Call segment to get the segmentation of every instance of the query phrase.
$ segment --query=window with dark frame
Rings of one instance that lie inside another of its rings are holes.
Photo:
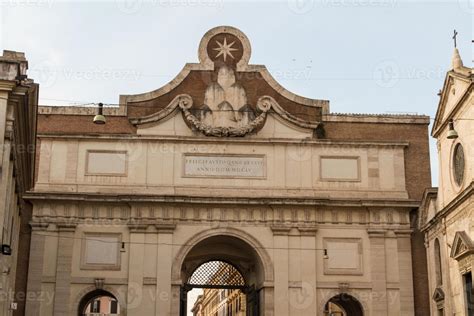
[[[459,186],[462,185],[464,178],[465,162],[463,146],[459,143],[455,145],[455,146],[453,154],[453,174],[455,183]]]

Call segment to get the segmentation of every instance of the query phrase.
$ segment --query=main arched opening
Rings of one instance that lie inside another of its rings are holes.
[[[357,299],[350,295],[345,293],[337,295],[333,297],[326,303],[324,311],[324,315],[333,316],[363,316],[363,308],[361,304]]]
[[[79,304],[78,313],[79,316],[94,316],[98,315],[105,316],[113,316],[120,315],[120,306],[117,299],[114,295],[107,291],[98,289],[87,294],[82,298]]]
[[[265,276],[263,264],[256,250],[246,242],[234,236],[219,235],[209,237],[199,242],[191,248],[185,257],[181,267],[181,276],[182,284],[181,293],[180,316],[198,315],[203,316],[211,315],[256,316],[260,315],[260,298]]]

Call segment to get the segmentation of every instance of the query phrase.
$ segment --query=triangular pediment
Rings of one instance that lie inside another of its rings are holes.
[[[200,63],[196,64],[187,64],[178,76],[162,88],[143,94],[121,96],[121,104],[126,104],[129,121],[139,129],[149,129],[144,133],[163,132],[158,131],[163,122],[170,120],[184,120],[184,125],[177,122],[165,124],[168,129],[172,125],[181,127],[185,126],[196,135],[216,137],[240,137],[257,134],[270,120],[270,115],[297,132],[303,131],[304,135],[311,134],[321,124],[323,114],[329,112],[329,102],[325,100],[318,100],[306,98],[296,95],[283,88],[270,74],[263,65],[249,65],[251,49],[249,39],[239,30],[232,27],[222,26],[210,30],[203,37],[198,50]],[[174,135],[187,132],[173,131]],[[272,121],[275,126],[280,123]]]
[[[432,299],[436,302],[440,302],[444,300],[445,299],[445,295],[443,290],[442,289],[438,287],[439,288],[436,288],[433,294]]]
[[[455,259],[458,260],[466,255],[474,253],[474,244],[473,242],[469,236],[465,231],[458,231],[455,235],[454,241],[452,247],[450,256]]]
[[[473,81],[472,76],[464,73],[449,71],[446,75],[442,90],[440,92],[440,98],[432,130],[432,136],[436,137],[439,131],[447,122],[459,109],[458,105],[462,103],[463,99],[467,96],[467,92],[473,88]]]

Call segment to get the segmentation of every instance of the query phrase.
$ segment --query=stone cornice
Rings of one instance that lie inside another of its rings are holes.
[[[259,197],[242,198],[238,197],[187,196],[171,195],[124,195],[101,193],[70,193],[48,192],[34,192],[30,191],[23,196],[26,200],[33,201],[76,201],[85,202],[140,203],[146,202],[172,204],[178,203],[195,204],[214,204],[233,205],[237,204],[246,205],[309,205],[355,207],[389,207],[416,208],[420,206],[420,201],[408,199],[393,200],[387,199],[341,199],[319,198],[299,198],[283,196],[279,197],[269,197],[265,198]]]
[[[461,204],[468,199],[473,196],[474,192],[474,181],[461,192],[447,205],[443,209],[439,210],[435,216],[428,222],[421,227],[421,232],[425,232],[430,229],[437,224],[440,220],[444,218],[453,211]]]
[[[43,105],[38,107],[38,115],[64,115],[87,116],[93,116],[97,114],[98,108],[95,106],[83,107],[85,106],[47,106]],[[103,111],[105,116],[126,116],[125,106],[120,106],[118,107],[104,107]]]
[[[17,85],[15,81],[0,80],[0,91],[5,91],[9,92],[13,90]]]
[[[85,134],[80,135],[70,134],[60,134],[56,133],[52,134],[44,133],[39,133],[37,138],[54,139],[58,138],[63,139],[84,139],[99,140],[122,141],[126,140],[133,141],[154,141],[158,140],[172,142],[213,143],[243,143],[247,144],[251,143],[260,144],[296,144],[303,145],[326,146],[370,147],[409,147],[409,142],[393,142],[385,141],[381,142],[371,141],[348,141],[313,139],[276,138],[217,138],[201,137],[173,136],[129,135],[94,134],[89,135]]]
[[[429,116],[421,115],[400,115],[378,114],[367,114],[339,113],[331,113],[323,115],[323,122],[339,122],[362,123],[378,123],[385,124],[389,123],[396,124],[422,124],[426,125],[430,123],[430,119]]]

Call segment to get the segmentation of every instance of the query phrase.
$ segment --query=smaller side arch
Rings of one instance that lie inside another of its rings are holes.
[[[349,310],[348,315],[353,316],[368,316],[370,315],[369,311],[369,307],[367,306],[367,302],[362,299],[361,296],[356,293],[351,291],[349,292],[342,292],[335,290],[330,293],[322,298],[319,304],[319,311],[323,316],[325,310],[326,304],[330,302],[331,300],[339,297],[347,299],[354,299],[355,302],[357,302],[359,309],[360,307],[361,314],[352,314]]]
[[[126,300],[125,298],[126,294],[119,291],[114,288],[109,286],[104,286],[101,290],[94,286],[88,286],[80,291],[76,296],[71,307],[70,315],[80,315],[80,311],[82,307],[81,304],[86,300],[88,300],[98,295],[112,296],[118,301],[120,308],[120,316],[127,316],[126,307]]]

